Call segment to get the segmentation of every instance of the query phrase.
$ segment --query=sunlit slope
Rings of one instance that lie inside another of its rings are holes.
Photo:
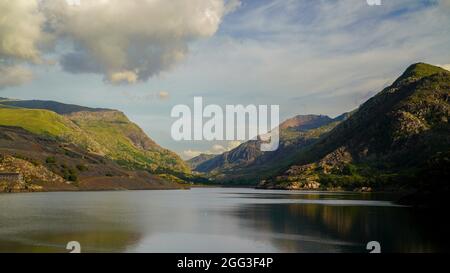
[[[296,188],[320,187],[352,189],[357,188],[376,189],[397,188],[421,188],[434,191],[448,190],[450,139],[450,127],[448,122],[450,114],[450,72],[439,67],[421,63],[410,66],[394,83],[367,101],[350,117],[308,149],[300,152],[289,169],[275,178],[262,183],[263,187]]]
[[[176,154],[159,146],[146,135],[137,125],[133,123],[122,113],[118,111],[104,109],[92,111],[75,112],[65,115],[61,115],[49,110],[20,108],[16,106],[4,105],[0,102],[0,125],[7,126],[19,127],[36,134],[57,139],[77,145],[93,153],[107,157],[130,169],[147,169],[154,172],[163,172],[167,171],[184,173],[190,170]],[[43,106],[39,101],[27,101],[20,105],[31,108],[35,105],[37,109]],[[59,111],[61,107],[56,103],[49,105]],[[82,110],[90,109],[83,106]]]
[[[70,134],[74,127],[69,124],[71,122],[65,118],[53,112],[44,110],[25,109],[15,108],[6,108],[0,107],[0,125],[21,127],[33,133],[56,137],[61,137],[65,135]]]
[[[118,111],[105,111],[101,112],[78,112],[67,116],[83,130],[88,133],[91,138],[107,149],[107,155],[112,159],[117,161],[122,165],[132,167],[147,168],[156,171],[159,169],[168,169],[183,172],[188,172],[188,169],[182,160],[174,153],[159,146],[144,133],[140,127],[133,123],[122,113]]]
[[[19,127],[36,134],[73,143],[91,152],[103,155],[105,153],[105,149],[91,138],[82,130],[69,119],[66,117],[47,110],[17,108],[3,105],[0,104],[0,125],[6,126]]]

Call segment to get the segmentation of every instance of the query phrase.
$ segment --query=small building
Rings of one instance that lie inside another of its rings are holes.
[[[4,182],[15,183],[24,183],[23,177],[22,174],[18,173],[0,173],[0,182]]]

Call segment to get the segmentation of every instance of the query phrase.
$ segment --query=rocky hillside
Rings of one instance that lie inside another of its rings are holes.
[[[216,182],[228,184],[232,183],[239,184],[256,184],[263,178],[275,173],[290,163],[293,159],[297,152],[307,147],[313,143],[321,136],[333,128],[347,116],[343,115],[335,119],[326,116],[318,115],[300,115],[287,120],[280,125],[280,146],[278,150],[274,152],[261,152],[260,147],[260,140],[255,140],[249,141],[232,150],[197,164],[194,170],[200,172],[207,173],[210,177],[214,178]]]
[[[71,142],[83,147],[89,151],[109,158],[128,168],[150,169],[151,171],[162,170],[169,170],[179,172],[189,172],[189,169],[179,156],[172,152],[159,146],[152,140],[135,124],[130,121],[122,112],[114,110],[93,108],[43,101],[19,101],[8,100],[0,102],[0,125],[21,127],[33,133],[49,137],[57,138],[63,141]]]
[[[66,182],[62,177],[49,170],[43,165],[32,163],[27,160],[7,155],[0,154],[0,173],[20,173],[23,177],[23,183],[16,182],[14,183],[9,183],[5,181],[0,181],[0,192],[30,192],[46,190],[73,190],[76,188],[69,183],[71,182]]]
[[[150,169],[153,173],[159,170],[168,170],[180,172],[189,172],[189,169],[177,154],[161,147],[146,135],[140,127],[129,121],[127,117],[121,112],[117,111],[104,111],[96,112],[84,111],[69,114],[65,116],[88,135],[94,141],[102,148],[97,151],[104,154],[109,158],[128,168]]]
[[[306,131],[324,126],[334,121],[333,120],[333,119],[327,116],[321,115],[299,115],[294,117],[287,120],[280,124],[280,130]]]
[[[92,153],[75,144],[61,141],[32,133],[21,128],[0,126],[0,172],[10,172],[22,174],[26,183],[18,187],[3,182],[0,191],[45,191],[78,190],[108,190],[177,188],[185,186],[167,181],[159,175],[154,175],[147,171],[125,169],[112,160],[100,155]]]
[[[62,181],[41,178],[27,181],[28,191],[32,186],[35,191],[40,187],[44,190],[111,189],[130,189],[173,188],[181,185],[171,182],[184,182],[184,178],[189,178],[189,168],[176,154],[159,146],[152,140],[135,124],[129,121],[123,113],[115,110],[103,109],[95,109],[79,106],[62,104],[55,102],[29,101],[17,101],[2,99],[0,103],[0,155],[9,160],[0,163],[0,168],[7,170],[17,168],[21,173],[28,172],[36,173],[43,168],[60,177]],[[30,163],[19,168],[14,163],[18,160],[24,160]]]
[[[262,181],[260,187],[269,188],[300,189],[334,188],[350,189],[358,189],[366,191],[384,189],[420,189],[424,191],[448,191],[450,139],[449,115],[450,111],[450,72],[435,66],[420,63],[411,66],[391,85],[369,100],[347,119],[311,146],[297,154],[290,167],[275,177]]]

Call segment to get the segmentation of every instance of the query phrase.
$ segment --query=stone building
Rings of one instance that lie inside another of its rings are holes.
[[[1,173],[0,171],[0,182],[18,183],[24,183],[23,176],[19,173]]]

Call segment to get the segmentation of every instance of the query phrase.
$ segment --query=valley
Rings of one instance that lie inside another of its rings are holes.
[[[159,146],[121,112],[116,110],[78,106],[49,101],[24,101],[8,99],[0,99],[0,172],[23,174],[25,183],[20,185],[2,182],[0,190],[4,192],[155,189],[187,188],[191,185],[236,186],[248,186],[264,189],[350,191],[370,192],[375,191],[413,192],[428,203],[430,198],[439,200],[448,190],[450,139],[448,120],[450,111],[450,72],[438,67],[422,63],[410,66],[396,81],[363,104],[357,109],[334,118],[322,115],[298,115],[279,124],[280,136],[279,149],[270,153],[261,151],[261,140],[251,140],[230,151],[217,155],[203,154],[186,162],[173,152]],[[434,198],[438,192],[440,197]]]

